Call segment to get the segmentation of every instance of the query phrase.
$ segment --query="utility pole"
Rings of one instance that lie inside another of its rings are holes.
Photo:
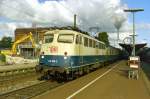
[[[132,37],[133,39],[133,43],[132,56],[135,56],[135,35],[136,37],[135,32],[135,17],[134,19],[135,15],[135,12],[144,11],[144,9],[139,8],[141,9],[137,8],[139,9],[135,8],[132,8],[134,9],[125,9],[124,12],[131,12],[133,15],[133,33]]]

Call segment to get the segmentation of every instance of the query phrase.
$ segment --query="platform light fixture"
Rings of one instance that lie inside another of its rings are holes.
[[[131,8],[127,9],[124,9],[124,12],[131,12],[133,16],[133,36],[132,34],[133,40],[133,45],[132,56],[135,56],[135,35],[136,37],[135,32],[135,20],[134,16],[135,18],[135,13],[140,11],[144,11],[144,9],[142,8]]]

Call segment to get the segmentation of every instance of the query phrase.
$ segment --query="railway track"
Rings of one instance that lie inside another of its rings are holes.
[[[8,92],[6,93],[0,94],[0,99],[29,99],[36,96],[41,94],[49,90],[57,87],[63,84],[63,83],[54,82],[50,81],[42,81],[40,82],[35,84],[27,87],[23,88],[13,91]]]
[[[23,87],[16,88],[18,89],[14,88],[13,90],[6,90],[6,91],[2,93],[0,91],[0,99],[29,99],[36,96],[41,94],[47,91],[63,84],[66,84],[64,83],[59,83],[55,81],[38,81],[34,82],[26,86],[24,86],[20,85]],[[16,84],[14,81],[14,80],[18,80],[20,82],[22,78],[23,81],[23,79],[27,81],[28,79],[29,81],[28,76],[31,77],[32,74],[32,78],[34,75],[37,79],[39,75],[37,75],[31,72],[31,74],[29,73],[24,73],[21,75],[13,75],[6,77],[7,76],[3,76],[3,79],[0,79],[3,81],[0,81],[0,86],[2,84],[1,83],[6,85],[6,86],[11,87],[11,86],[15,87]],[[7,85],[6,82],[10,83]],[[24,78],[27,77],[27,79]],[[1,86],[0,87],[2,87],[4,86]]]
[[[14,90],[27,86],[31,85],[39,81],[37,79],[38,75],[35,73],[30,73],[28,74],[15,75],[7,76],[0,76],[0,93],[4,93]]]
[[[39,81],[37,82],[32,85],[26,86],[23,88],[18,89],[10,91],[8,91],[4,93],[0,94],[0,99],[29,99],[36,96],[41,94],[49,90],[57,87],[58,86],[65,84],[67,82],[60,83],[59,81],[59,83],[55,81]],[[10,82],[10,79],[7,80]]]

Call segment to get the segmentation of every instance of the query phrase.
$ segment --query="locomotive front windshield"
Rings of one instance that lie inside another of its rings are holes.
[[[55,34],[49,34],[44,36],[45,39],[45,43],[51,43],[53,41],[54,35]]]
[[[74,35],[72,34],[59,34],[58,38],[58,42],[68,43],[72,43],[74,39]]]

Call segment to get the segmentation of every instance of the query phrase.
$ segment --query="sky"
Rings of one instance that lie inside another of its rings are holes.
[[[132,15],[133,14],[124,12],[123,9],[132,8],[144,8],[144,12],[137,12],[135,15],[135,22],[137,38],[137,42],[146,42],[150,44],[150,37],[149,39],[150,31],[150,20],[149,7],[150,1],[148,0],[0,0],[0,39],[4,36],[10,36],[14,37],[14,31],[16,28],[31,27],[32,27],[32,24],[36,24],[37,28],[38,27],[64,26],[73,25],[73,15],[77,13],[77,23],[78,27],[82,29],[91,33],[91,35],[96,35],[93,33],[100,31],[100,32],[105,31],[109,33],[109,38],[112,42],[113,41],[117,39],[117,35],[116,34],[118,28],[120,31],[120,39],[122,40],[132,34]]]
[[[147,42],[149,47],[150,45],[150,15],[149,11],[150,13],[150,8],[149,3],[150,5],[150,0],[124,0],[122,1],[128,5],[128,8],[142,8],[145,10],[141,12],[137,12],[135,15],[135,23],[137,38],[136,40],[141,41]],[[129,21],[132,25],[132,14],[130,14],[128,15]]]

